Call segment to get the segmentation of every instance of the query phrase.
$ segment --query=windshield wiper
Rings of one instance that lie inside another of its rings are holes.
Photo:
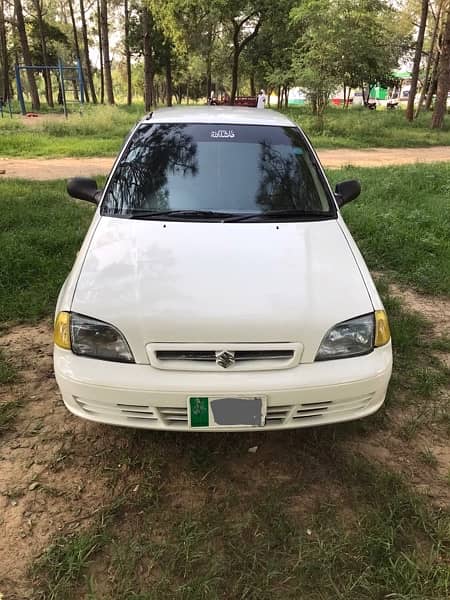
[[[274,210],[266,212],[256,213],[250,213],[233,216],[224,219],[225,222],[234,222],[256,220],[272,220],[288,218],[289,219],[293,218],[301,220],[311,220],[328,219],[334,216],[330,213],[319,211],[292,209],[288,209],[286,210]]]
[[[226,219],[231,217],[234,213],[221,212],[206,210],[187,210],[148,211],[138,212],[133,213],[128,217],[131,219],[143,219],[148,220],[155,219],[153,220],[169,219],[178,220],[179,217],[193,218],[222,219]]]

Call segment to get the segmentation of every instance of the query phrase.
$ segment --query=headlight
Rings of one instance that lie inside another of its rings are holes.
[[[72,350],[74,354],[105,360],[120,362],[134,362],[134,358],[124,337],[118,329],[111,325],[95,319],[74,313],[61,312],[58,316],[55,323],[55,334],[54,338],[55,344],[63,348]]]
[[[326,360],[356,356],[366,354],[372,351],[374,347],[375,329],[375,320],[374,313],[363,316],[340,323],[331,328],[326,334],[322,341],[315,359],[317,361]]]

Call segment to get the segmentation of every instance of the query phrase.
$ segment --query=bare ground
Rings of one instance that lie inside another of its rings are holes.
[[[348,166],[372,167],[418,163],[443,162],[450,161],[450,146],[438,146],[426,148],[397,148],[347,149],[319,150],[319,157],[324,167],[329,168],[336,168]],[[111,169],[114,159],[106,157],[107,158],[62,158],[40,159],[26,159],[0,158],[0,175],[4,177],[37,180],[63,179],[78,176],[84,176],[107,175]]]
[[[165,473],[164,496],[171,510],[184,511],[225,496],[229,478],[238,485],[244,499],[247,491],[264,484],[268,478],[288,482],[301,479],[310,482],[302,496],[286,498],[288,509],[293,515],[313,509],[318,500],[325,495],[341,498],[344,511],[346,503],[342,490],[330,487],[329,480],[313,475],[314,467],[306,464],[294,472],[288,458],[290,447],[304,446],[305,455],[310,452],[311,434],[296,431],[286,444],[286,435],[246,435],[240,454],[228,446],[228,442],[220,436],[208,437],[208,453],[219,457],[218,463],[223,471],[217,472],[217,464],[199,481],[185,467],[189,451],[201,461],[203,457],[191,437],[172,434],[146,434],[136,443],[121,429],[93,424],[73,417],[62,404],[52,372],[52,338],[50,321],[33,326],[19,326],[12,328],[1,337],[0,346],[19,369],[20,377],[16,384],[3,386],[0,392],[0,403],[16,401],[22,404],[14,423],[0,432],[0,591],[6,600],[33,598],[33,581],[28,568],[57,536],[85,529],[119,489],[135,490],[140,484],[139,474],[131,465],[138,458],[143,444],[151,443],[157,452],[171,453],[168,469]],[[404,475],[437,506],[447,506],[450,501],[448,478],[450,471],[450,453],[445,432],[434,426],[405,443],[399,432],[409,414],[398,409],[388,414],[391,427],[363,435],[353,434],[344,441],[347,450],[352,449]],[[449,327],[450,301],[422,296],[396,287],[395,291],[410,307],[434,318],[436,334]],[[437,461],[434,469],[424,467],[419,453],[431,451]],[[257,454],[249,454],[247,448],[258,445]]]

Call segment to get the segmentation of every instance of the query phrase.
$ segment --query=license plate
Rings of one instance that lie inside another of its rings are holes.
[[[188,402],[189,420],[191,428],[256,427],[265,426],[266,410],[267,403],[265,397],[257,396],[259,397],[190,397]]]

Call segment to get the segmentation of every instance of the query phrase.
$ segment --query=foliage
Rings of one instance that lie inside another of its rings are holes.
[[[347,89],[374,85],[378,81],[385,80],[396,66],[406,47],[407,37],[399,11],[385,0],[308,0],[291,11],[291,18],[294,24],[302,24],[305,29],[304,34],[298,41],[293,61],[293,68],[297,82],[309,90],[312,101],[313,110],[318,116],[322,115],[331,93],[340,85]]]

